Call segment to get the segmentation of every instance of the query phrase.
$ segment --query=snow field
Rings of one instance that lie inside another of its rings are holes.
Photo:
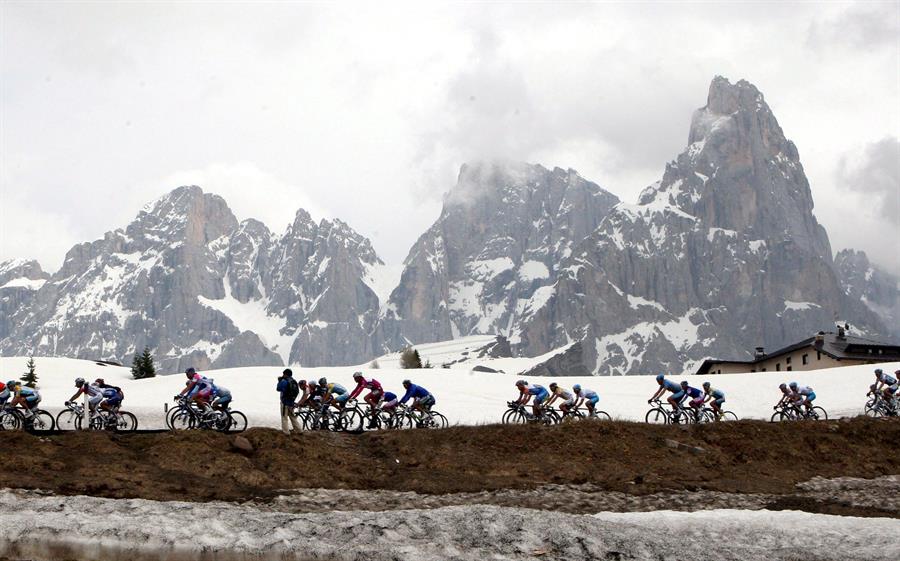
[[[403,395],[402,380],[408,378],[432,392],[437,400],[436,409],[446,415],[452,424],[478,424],[499,422],[507,401],[516,398],[515,374],[475,372],[461,368],[409,370],[394,368],[371,369],[360,367],[293,368],[295,378],[316,379],[324,376],[353,390],[352,373],[357,370],[380,381],[387,390]],[[793,381],[812,386],[817,395],[816,404],[825,408],[831,417],[861,415],[869,385],[874,382],[873,370],[877,367],[892,372],[900,367],[900,363],[864,365],[803,372],[776,372],[678,377],[698,386],[707,380],[726,393],[726,409],[733,411],[741,418],[770,419],[772,407],[779,397],[778,383]],[[130,368],[98,365],[92,361],[63,358],[35,357],[43,408],[55,413],[75,391],[74,379],[79,376],[89,380],[101,377],[108,383],[122,387],[125,393],[125,408],[138,416],[141,428],[159,428],[163,426],[164,404],[172,404],[174,395],[183,389],[186,378],[181,374],[141,380],[131,379]],[[246,367],[202,372],[230,390],[234,397],[233,407],[246,413],[251,426],[280,426],[278,396],[274,386],[284,367]],[[619,419],[641,421],[649,407],[646,401],[658,387],[653,376],[627,376],[623,377],[561,377],[554,380],[568,388],[577,382],[601,395],[599,407]],[[0,380],[19,378],[25,370],[26,357],[1,357],[0,362]],[[548,386],[552,378],[529,378],[529,382]],[[526,361],[535,359],[494,359],[490,365],[504,361]]]
[[[340,559],[403,560],[566,559],[572,561],[627,558],[641,560],[714,559],[761,561],[796,559],[892,561],[900,556],[900,520],[881,518],[855,518],[787,511],[714,510],[690,513],[668,511],[582,515],[491,506],[456,506],[429,510],[355,511],[297,514],[224,503],[159,502],[137,499],[105,499],[81,496],[41,496],[32,492],[0,490],[0,556],[36,559],[75,559],[139,561],[146,559]]]

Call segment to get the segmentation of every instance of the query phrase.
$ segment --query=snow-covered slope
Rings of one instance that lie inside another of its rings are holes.
[[[347,386],[352,386],[352,372],[357,369],[380,380],[387,390],[402,394],[402,380],[408,378],[430,390],[437,398],[436,408],[446,415],[452,423],[473,424],[497,422],[505,409],[507,400],[514,398],[516,375],[443,368],[415,370],[384,368],[374,370],[362,367],[294,368],[295,376],[314,380],[323,376]],[[833,416],[861,415],[867,389],[874,379],[871,364],[806,372],[775,372],[705,376],[683,376],[694,385],[707,380],[727,394],[726,407],[742,418],[769,419],[778,396],[777,384],[793,380],[813,386],[818,396],[816,403],[822,406]],[[126,408],[138,415],[144,427],[160,427],[165,403],[172,404],[172,396],[183,388],[185,377],[178,375],[133,381],[128,367],[98,366],[95,362],[71,359],[37,357],[36,362],[43,408],[56,412],[74,391],[73,379],[78,376],[88,379],[102,377],[108,382],[122,387],[126,395]],[[234,407],[248,415],[251,426],[279,426],[276,386],[282,367],[249,367],[208,371],[204,373],[234,393]],[[652,376],[626,377],[575,377],[559,379],[567,386],[577,383],[599,392],[601,397],[600,407],[615,417],[630,420],[642,420],[648,408],[646,401],[657,387]],[[0,380],[20,377],[27,359],[23,357],[0,358]],[[889,372],[900,368],[900,362],[878,365]],[[549,385],[551,378],[530,378],[528,382]]]

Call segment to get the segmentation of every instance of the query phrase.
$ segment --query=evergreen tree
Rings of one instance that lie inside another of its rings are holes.
[[[27,386],[31,388],[36,388],[38,378],[35,371],[36,367],[35,362],[32,355],[26,364],[27,371],[21,379],[25,384]]]
[[[401,353],[400,362],[401,368],[406,369],[418,369],[422,368],[422,363],[418,352],[410,346]]]
[[[377,360],[374,360],[370,363],[369,368],[372,369],[380,369],[380,365]]]
[[[156,373],[153,357],[150,351],[149,347],[145,347],[142,353],[138,354],[135,354],[131,370],[132,374],[135,379],[139,379],[155,377]]]

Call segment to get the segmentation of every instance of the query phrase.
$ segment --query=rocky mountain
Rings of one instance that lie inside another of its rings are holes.
[[[560,272],[560,265],[572,252],[574,246],[596,228],[605,215],[618,202],[618,198],[579,176],[575,171],[509,162],[485,162],[462,166],[456,186],[445,197],[442,213],[434,225],[418,239],[406,259],[400,283],[391,295],[382,324],[384,350],[395,349],[409,342],[424,343],[445,340],[473,334],[504,334],[515,344],[517,327],[544,305]]]
[[[870,262],[865,252],[846,249],[838,253],[835,258],[835,267],[843,284],[846,293],[851,299],[860,301],[877,315],[878,315],[896,339],[900,339],[900,278],[881,269]]]
[[[275,234],[257,220],[238,221],[223,199],[194,187],[181,187],[145,207],[129,226],[70,249],[60,270],[49,276],[33,261],[0,263],[0,353],[57,355],[126,361],[146,344],[167,369],[296,364],[307,366],[359,364],[407,346],[479,335],[497,336],[503,344],[490,352],[547,358],[531,373],[548,375],[682,372],[707,357],[746,359],[755,346],[780,347],[839,322],[850,322],[858,333],[880,337],[900,332],[897,279],[872,268],[864,254],[844,251],[833,261],[827,234],[813,214],[813,198],[795,145],[787,139],[761,93],[750,83],[713,79],[705,106],[694,113],[685,150],[666,166],[661,179],[643,191],[636,204],[628,204],[573,171],[514,162],[478,162],[463,166],[436,222],[413,245],[396,280],[366,239],[340,220],[315,221],[301,209],[283,234]]]
[[[178,370],[190,365],[202,368],[253,365],[352,363],[371,357],[371,332],[377,319],[378,298],[363,278],[382,265],[368,241],[340,221],[315,222],[302,209],[283,236],[273,235],[262,223],[250,219],[239,223],[223,199],[194,187],[181,187],[144,208],[127,228],[109,232],[100,240],[75,246],[67,255],[61,270],[49,277],[33,266],[4,267],[1,279],[12,278],[0,292],[4,308],[9,310],[0,342],[2,354],[40,354],[125,360],[146,345],[151,347],[165,369]],[[22,293],[21,285],[27,285],[30,292]]]

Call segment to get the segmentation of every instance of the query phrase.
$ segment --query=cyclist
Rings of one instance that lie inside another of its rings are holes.
[[[227,411],[232,400],[232,394],[227,388],[214,384],[212,384],[211,396],[212,400],[210,404],[213,409],[223,411]]]
[[[533,411],[532,419],[541,417],[540,409],[542,404],[549,396],[547,389],[540,385],[530,385],[524,380],[519,380],[515,383],[520,393],[515,403],[521,405],[526,405],[531,398],[534,398],[532,403]]]
[[[87,393],[88,399],[89,413],[93,416],[97,406],[104,398],[102,389],[95,384],[89,384],[84,378],[78,377],[75,381],[75,385],[78,389],[65,403],[67,406],[74,402],[80,396]]]
[[[560,404],[560,409],[564,415],[568,415],[575,403],[575,397],[572,393],[560,386],[556,382],[552,382],[549,386],[550,392],[550,398],[546,403],[546,407],[551,406],[557,399],[561,399],[564,402]]]
[[[412,397],[413,401],[411,405],[412,409],[424,412],[431,408],[436,402],[433,396],[428,390],[421,386],[412,383],[410,380],[406,379],[401,382],[406,391],[403,397],[399,400],[399,404],[403,404]]]
[[[672,410],[677,412],[678,406],[685,396],[685,393],[680,385],[665,378],[664,374],[658,374],[655,379],[660,387],[648,401],[649,404],[663,395],[665,391],[669,391],[672,394],[666,399],[672,408]]]
[[[103,409],[109,411],[113,411],[120,406],[124,398],[124,393],[120,387],[106,384],[102,378],[97,378],[94,383],[101,390],[103,398],[99,405]]]
[[[885,400],[888,404],[892,404],[894,395],[896,394],[900,383],[897,378],[895,378],[885,373],[880,368],[875,370],[876,384],[876,390],[881,390]],[[900,376],[900,370],[894,373]]]
[[[681,387],[685,394],[681,401],[687,398],[691,398],[689,404],[693,411],[695,419],[699,416],[699,409],[703,404],[705,400],[705,395],[703,391],[697,388],[690,386],[687,381],[681,381]]]
[[[393,412],[399,404],[398,396],[392,392],[388,391],[384,393],[381,406],[382,411],[389,413],[393,413]]]
[[[196,401],[200,406],[204,408],[211,392],[212,384],[211,380],[201,375],[192,367],[185,370],[185,374],[188,379],[188,383],[184,389],[175,397],[177,399],[183,396],[187,395],[188,399]]]
[[[575,384],[573,387],[573,392],[577,399],[574,407],[578,407],[582,404],[586,404],[589,414],[592,418],[595,414],[595,408],[599,400],[599,395],[593,390],[582,388],[580,384]]]
[[[376,379],[372,378],[367,380],[363,376],[361,372],[354,372],[353,377],[357,384],[356,388],[350,394],[349,399],[355,399],[365,389],[369,389],[369,393],[365,396],[364,401],[369,404],[370,408],[371,416],[374,419],[377,407],[384,393],[382,386]],[[369,424],[374,426],[374,420]]]
[[[720,390],[711,387],[711,383],[707,381],[702,384],[704,392],[704,403],[708,403],[715,413],[715,420],[720,421],[722,414],[722,405],[725,401],[725,394]]]
[[[350,395],[346,388],[340,384],[336,383],[328,383],[326,378],[322,377],[318,382],[318,387],[324,387],[324,394],[322,398],[323,408],[332,405],[337,409],[342,409],[349,399]]]
[[[816,397],[816,395],[812,388],[808,386],[798,386],[797,382],[790,382],[789,387],[793,393],[793,399],[796,406],[803,405],[808,415],[810,411],[812,402]]]
[[[11,395],[10,390],[7,385],[0,381],[0,408],[4,408]]]
[[[40,394],[37,390],[21,384],[22,383],[16,380],[7,382],[7,386],[12,386],[14,389],[10,391],[14,395],[12,405],[20,405],[24,408],[25,428],[31,428],[34,420],[33,410],[37,407],[41,400]]]

